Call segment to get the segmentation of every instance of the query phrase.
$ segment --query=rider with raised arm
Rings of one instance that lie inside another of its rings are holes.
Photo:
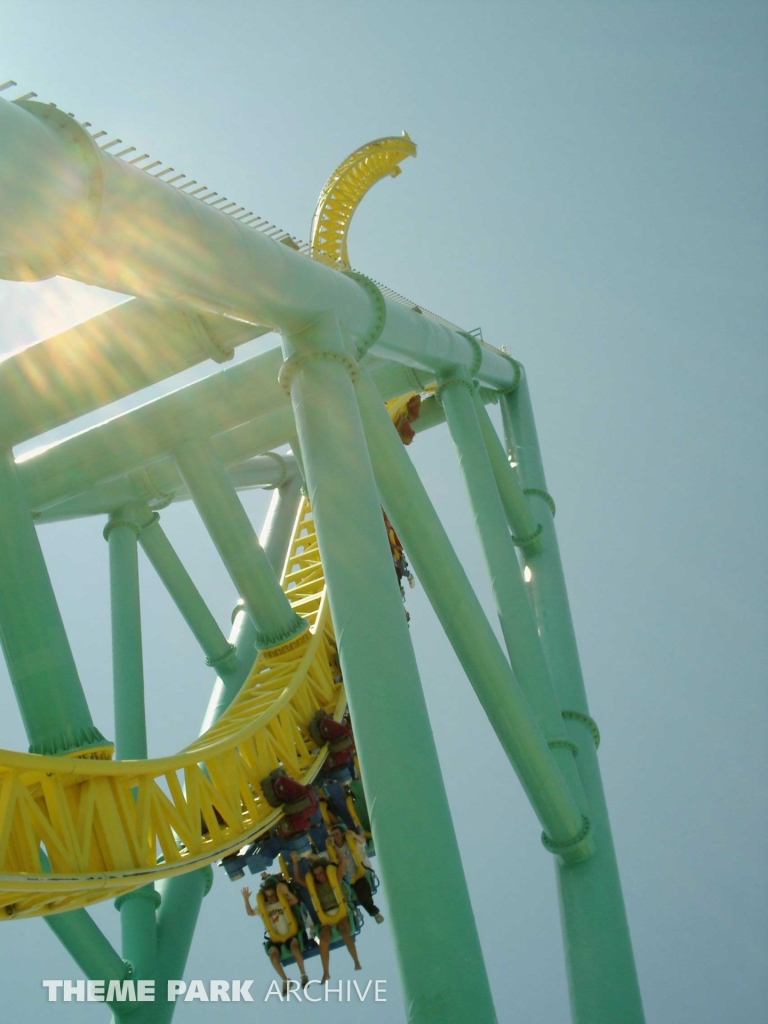
[[[299,967],[302,987],[306,986],[309,980],[306,971],[296,930],[300,926],[289,908],[299,903],[298,899],[284,882],[268,877],[260,888],[264,898],[264,918],[271,941],[268,952],[271,963],[283,982],[283,995],[288,994],[289,982],[280,958],[281,949],[287,947]],[[245,886],[241,891],[244,899],[247,916],[256,916],[261,912],[250,905],[251,891]],[[281,942],[279,936],[286,936]],[[287,909],[285,903],[289,905]]]

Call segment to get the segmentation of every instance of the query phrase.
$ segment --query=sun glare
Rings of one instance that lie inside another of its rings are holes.
[[[36,282],[0,281],[0,358],[4,358],[31,345],[61,332],[126,301],[130,297],[59,277]]]

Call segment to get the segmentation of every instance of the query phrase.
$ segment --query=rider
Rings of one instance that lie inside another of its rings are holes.
[[[324,912],[329,915],[335,914],[340,907],[326,871],[331,868],[329,858],[321,856],[314,859],[310,866],[319,902]],[[328,924],[320,924],[320,954],[323,971],[322,984],[330,979],[329,964],[332,926]],[[361,969],[353,936],[351,932],[349,919],[346,915],[336,926],[353,960],[355,970]],[[295,880],[301,885],[308,887],[305,877],[300,867],[298,854],[294,851],[291,855]],[[344,877],[344,864],[342,860],[338,865],[333,865],[339,885],[341,885]]]
[[[368,878],[364,875],[356,880],[352,881],[358,870],[358,864],[352,849],[349,844],[350,839],[356,844],[363,868],[371,870],[372,868],[366,852],[365,838],[358,833],[347,829],[345,824],[337,821],[330,830],[330,839],[340,861],[344,863],[346,875],[353,889],[360,904],[377,923],[382,923],[384,918],[379,909],[374,903],[370,884]]]
[[[261,887],[266,906],[266,911],[272,930],[279,935],[285,936],[285,940],[278,942],[272,941],[268,948],[268,954],[273,967],[283,982],[283,996],[288,993],[289,986],[288,979],[281,962],[281,950],[286,947],[295,959],[300,971],[302,988],[308,984],[308,978],[297,935],[289,936],[293,924],[292,913],[286,909],[280,901],[279,894],[283,895],[292,907],[300,902],[285,883],[268,876]],[[251,891],[245,886],[241,891],[243,895],[248,916],[255,916],[259,912],[250,905]]]
[[[406,579],[412,589],[415,585],[415,581],[408,564],[402,544],[394,528],[385,511],[382,509],[389,543],[398,583],[403,600],[405,602],[405,592],[402,580]],[[406,609],[406,619],[410,622],[410,615]]]

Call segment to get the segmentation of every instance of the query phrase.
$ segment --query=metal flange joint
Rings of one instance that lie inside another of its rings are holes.
[[[595,847],[591,832],[591,826],[590,819],[582,813],[582,828],[572,839],[560,842],[552,840],[546,833],[542,833],[541,838],[542,843],[548,851],[560,857],[563,862],[567,865],[579,863],[588,859],[595,853]]]
[[[370,298],[373,309],[373,320],[368,331],[357,343],[357,359],[361,360],[380,337],[385,327],[387,315],[385,300],[380,290],[373,280],[358,272],[350,269],[341,272],[346,276],[358,283],[366,292]]]
[[[345,352],[337,350],[325,349],[309,349],[298,353],[291,355],[284,361],[278,374],[278,381],[290,398],[291,384],[296,373],[309,362],[317,360],[341,363],[347,370],[354,385],[359,379],[359,368],[357,362]]]

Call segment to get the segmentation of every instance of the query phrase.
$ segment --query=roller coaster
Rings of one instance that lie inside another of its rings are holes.
[[[587,703],[525,372],[512,356],[351,268],[347,232],[365,192],[417,152],[408,134],[368,142],[340,164],[321,192],[306,243],[196,181],[29,93],[0,103],[0,277],[33,282],[57,275],[126,294],[128,302],[0,361],[0,637],[30,751],[0,750],[0,908],[6,921],[42,915],[88,979],[180,979],[214,863],[222,879],[264,874],[254,913],[264,917],[266,944],[290,964],[297,934],[305,957],[320,953],[324,935],[343,943],[344,920],[360,936],[359,880],[375,892],[374,855],[387,901],[409,1022],[483,1023],[497,1020],[411,643],[402,581],[410,577],[406,555],[542,825],[542,842],[556,866],[573,1019],[581,1024],[640,1024],[643,1013],[597,756],[600,735]],[[91,716],[38,538],[47,522],[95,516],[109,547],[115,741],[104,738]],[[147,757],[138,560],[140,546],[178,607],[216,680],[199,737],[175,755]],[[504,644],[498,641],[405,448],[421,431],[448,422],[492,584]],[[226,637],[159,524],[164,507],[191,499],[241,598]],[[225,364],[238,346],[273,331],[281,336],[275,347],[16,459],[13,448],[208,360]],[[110,1004],[116,1021],[170,1022],[176,1003]],[[121,915],[122,950],[114,950],[85,908],[111,898]],[[274,489],[267,521],[257,537],[238,492],[255,486]],[[347,829],[348,854],[328,838],[339,824]],[[501,409],[503,438],[487,413],[489,403]],[[264,892],[286,923],[276,932]],[[428,845],[402,842],[407,834],[429,835]]]

